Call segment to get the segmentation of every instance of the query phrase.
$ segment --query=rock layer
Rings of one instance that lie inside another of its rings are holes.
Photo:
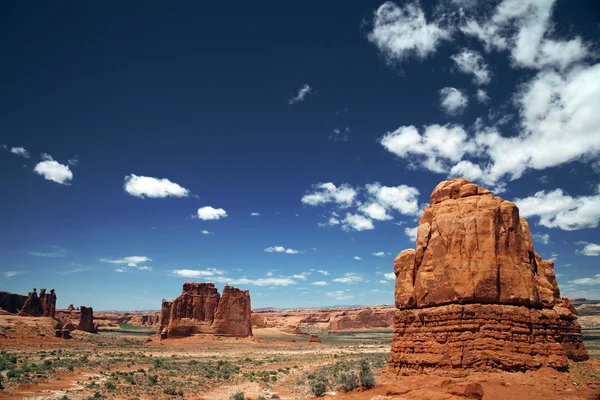
[[[460,178],[442,182],[433,191],[430,204],[422,213],[417,231],[416,249],[403,250],[395,259],[394,270],[396,275],[394,333],[390,364],[399,370],[420,370],[428,368],[457,368],[525,370],[546,366],[566,370],[569,358],[577,361],[587,359],[574,307],[566,297],[561,298],[555,275],[553,262],[544,260],[534,251],[528,224],[520,217],[517,206],[464,179]]]
[[[252,336],[250,293],[230,286],[224,286],[222,297],[218,292],[213,283],[202,283],[186,282],[183,286],[182,294],[171,303],[163,299],[161,311],[159,335],[163,338],[172,337],[185,337],[194,334],[209,334],[242,337]]]

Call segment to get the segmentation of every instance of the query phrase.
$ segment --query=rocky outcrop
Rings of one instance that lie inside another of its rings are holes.
[[[19,311],[19,316],[46,317],[55,318],[56,298],[54,289],[50,289],[50,293],[46,293],[46,289],[40,289],[40,295],[38,296],[36,287],[30,292],[25,302]]]
[[[10,313],[17,314],[22,309],[24,305],[27,300],[28,296],[13,293],[2,291],[0,291],[0,308]]]
[[[218,292],[213,283],[202,283],[186,282],[183,286],[182,294],[171,303],[163,299],[159,332],[162,338],[183,337],[195,334],[209,334],[242,337],[252,336],[250,293],[230,286],[224,286],[222,297]],[[165,322],[168,318],[168,323],[165,327]]]
[[[528,224],[521,218],[516,204],[494,196],[487,190],[462,178],[441,182],[432,192],[430,205],[422,213],[417,231],[416,248],[402,251],[395,259],[394,269],[396,277],[395,297],[394,336],[390,364],[402,372],[435,368],[456,368],[526,370],[547,366],[561,370],[567,368],[569,359],[578,361],[587,359],[574,307],[568,299],[560,296],[552,261],[544,260],[534,251]]]
[[[311,334],[308,342],[311,343],[321,343],[321,339],[316,335],[313,335]]]
[[[94,318],[93,311],[92,307],[80,306],[80,319],[79,324],[77,329],[83,331],[93,333],[97,333],[97,329],[94,323]]]
[[[394,309],[372,309],[368,308],[357,312],[345,312],[332,318],[330,324],[330,331],[360,330],[365,329],[389,328],[393,325]]]
[[[49,293],[46,293],[46,289],[40,289],[40,294],[39,298],[41,303],[42,309],[42,316],[50,317],[55,318],[56,302],[57,298],[54,289],[51,289]]]

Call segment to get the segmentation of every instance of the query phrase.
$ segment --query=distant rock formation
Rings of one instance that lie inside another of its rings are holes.
[[[222,297],[218,292],[213,283],[202,283],[186,282],[183,286],[182,294],[171,303],[163,299],[161,310],[159,335],[163,338],[184,337],[194,334],[210,334],[241,337],[252,336],[250,293],[227,285],[224,287]]]
[[[80,319],[79,324],[77,329],[83,331],[93,333],[97,333],[97,328],[94,324],[93,307],[80,306]]]
[[[313,335],[311,334],[308,342],[311,343],[321,343],[321,339],[316,335]]]
[[[50,289],[50,293],[46,294],[46,289],[40,289],[40,295],[38,296],[36,288],[34,288],[32,292],[30,292],[25,302],[21,308],[18,315],[21,316],[48,317],[55,318],[56,298],[54,289]]]
[[[403,250],[395,259],[394,270],[396,275],[394,336],[390,364],[399,371],[419,371],[432,368],[469,368],[481,370],[499,369],[513,371],[522,371],[546,366],[561,370],[568,368],[568,360],[586,360],[588,356],[584,348],[575,308],[566,297],[561,298],[552,261],[543,260],[534,251],[528,224],[521,218],[516,204],[494,196],[487,190],[462,178],[441,182],[433,191],[430,204],[422,213],[417,231],[416,249]]]
[[[0,291],[0,308],[8,312],[13,314],[17,314],[22,309],[24,305],[27,300],[28,296],[2,291]]]
[[[345,312],[332,318],[330,322],[330,330],[333,331],[358,330],[365,329],[388,328],[393,325],[394,309],[368,309],[361,310],[358,312]]]

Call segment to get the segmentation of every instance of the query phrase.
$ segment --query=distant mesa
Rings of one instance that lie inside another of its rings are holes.
[[[251,311],[251,304],[249,291],[245,291],[226,285],[221,296],[213,283],[184,282],[182,294],[173,301],[162,300],[159,333],[161,339],[185,337],[198,334],[217,335],[237,337],[252,337]]]
[[[542,259],[534,250],[529,227],[514,203],[492,195],[490,191],[461,178],[440,182],[432,192],[430,205],[422,212],[417,231],[416,248],[402,251],[395,259],[394,270],[396,276],[394,333],[390,363],[399,373],[443,368],[458,369],[522,371],[546,367],[567,370],[569,361],[583,361],[589,359],[583,344],[576,311],[570,300],[560,295],[552,261]]]

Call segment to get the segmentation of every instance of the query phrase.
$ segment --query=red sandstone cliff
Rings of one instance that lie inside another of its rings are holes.
[[[38,296],[36,288],[34,288],[32,292],[30,292],[25,302],[19,311],[19,316],[28,316],[39,317],[41,316],[54,318],[55,314],[56,295],[55,294],[54,289],[50,289],[50,293],[46,293],[46,289],[40,289],[40,295]]]
[[[517,370],[524,370],[546,366],[566,370],[569,360],[584,360],[588,357],[583,345],[575,310],[569,300],[560,296],[552,261],[543,260],[534,251],[528,224],[521,218],[516,204],[491,195],[490,191],[461,178],[442,182],[433,191],[430,204],[421,216],[417,232],[416,249],[403,250],[395,259],[394,270],[396,275],[394,339],[390,364],[400,370],[419,370],[438,367]]]

